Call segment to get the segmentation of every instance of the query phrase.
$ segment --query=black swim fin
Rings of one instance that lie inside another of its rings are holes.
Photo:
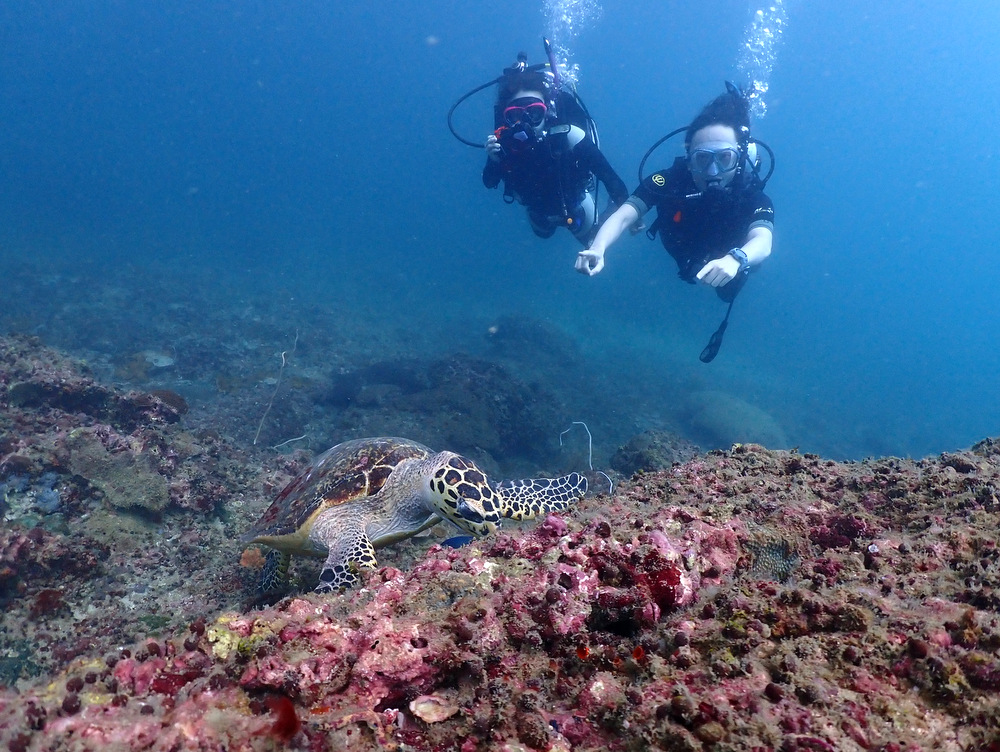
[[[709,363],[715,358],[718,353],[723,341],[723,337],[728,324],[725,319],[713,334],[708,343],[702,351],[699,357],[702,363]]]
[[[733,302],[731,299],[724,318],[717,329],[710,338],[709,342],[702,351],[699,357],[702,363],[710,363],[717,355],[722,344],[724,335],[728,325],[729,316],[732,309]]]

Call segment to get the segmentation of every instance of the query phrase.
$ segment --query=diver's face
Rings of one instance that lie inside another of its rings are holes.
[[[510,100],[504,111],[504,120],[507,125],[513,127],[520,124],[533,131],[536,136],[541,136],[544,129],[545,119],[547,112],[544,96],[541,92],[533,90],[518,90]]]
[[[725,188],[736,175],[740,154],[736,133],[732,127],[720,124],[712,124],[695,132],[688,147],[688,165],[697,188],[701,191],[711,188]]]

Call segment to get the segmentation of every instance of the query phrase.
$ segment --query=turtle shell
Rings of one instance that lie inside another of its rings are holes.
[[[318,513],[331,507],[348,503],[359,498],[376,494],[380,490],[395,467],[402,461],[409,458],[424,459],[434,454],[429,448],[412,440],[390,437],[351,440],[334,446],[318,457],[311,466],[287,485],[254,525],[242,538],[249,543],[260,538],[275,538],[308,532],[302,526],[310,525]]]

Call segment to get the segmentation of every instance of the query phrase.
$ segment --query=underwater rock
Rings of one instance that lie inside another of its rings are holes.
[[[725,448],[738,443],[755,443],[775,449],[788,447],[789,443],[784,431],[773,417],[763,410],[739,398],[725,392],[708,390],[690,393],[683,411],[692,436],[700,443],[709,448]]]
[[[15,408],[28,410],[37,409],[50,409],[69,414],[83,414],[128,432],[145,423],[176,423],[181,414],[177,407],[166,400],[137,392],[123,393],[98,382],[84,365],[50,348],[42,347],[36,339],[24,337],[0,338],[0,360],[5,366],[0,372],[0,387],[5,387],[5,402]]]
[[[687,461],[696,456],[700,450],[697,446],[675,434],[660,430],[648,430],[631,438],[612,455],[610,462],[611,467],[628,478],[638,472],[647,472],[668,469],[674,464]]]
[[[429,445],[446,446],[475,459],[489,471],[495,471],[498,465],[516,470],[520,465],[528,473],[557,455],[557,432],[554,428],[562,423],[557,401],[552,394],[539,386],[525,384],[497,362],[459,354],[430,360],[409,359],[380,362],[365,368],[333,375],[329,389],[319,398],[326,403],[343,409],[337,420],[348,436],[408,434]],[[411,425],[417,429],[400,430]]]
[[[85,536],[73,539],[50,533],[39,526],[28,530],[6,529],[0,531],[0,604],[7,605],[8,597],[34,590],[37,594],[59,586],[65,586],[67,582],[76,578],[93,576],[101,571],[100,562],[109,554],[106,547]]]
[[[244,573],[219,515],[231,498],[264,498],[293,474],[291,459],[275,458],[273,466],[250,461],[215,433],[185,431],[176,423],[187,404],[174,392],[145,393],[100,386],[107,410],[69,411],[74,402],[20,400],[18,405],[7,400],[9,384],[42,384],[39,394],[57,394],[44,385],[66,384],[66,394],[86,394],[95,381],[84,365],[27,337],[0,337],[0,586],[0,684],[14,686],[63,667],[80,656],[130,643],[136,636],[180,620],[195,620],[242,596]],[[206,592],[203,579],[211,571],[217,586]]]
[[[1000,621],[995,593],[1000,585],[1000,510],[990,489],[1000,487],[1000,454],[990,446],[918,461],[891,459],[845,463],[745,444],[621,482],[614,497],[593,497],[525,532],[515,528],[457,549],[435,546],[406,572],[387,566],[366,575],[365,587],[342,596],[297,596],[256,611],[228,610],[135,642],[107,656],[80,656],[64,673],[21,685],[17,695],[0,692],[0,740],[17,745],[27,736],[42,749],[72,737],[75,749],[168,750],[182,748],[241,748],[270,743],[322,750],[529,748],[540,749],[774,749],[989,750],[1000,741]],[[61,609],[58,594],[48,594],[37,607]]]
[[[327,389],[322,393],[321,401],[332,406],[343,408],[364,399],[363,392],[375,385],[391,386],[395,387],[404,394],[411,394],[427,389],[429,385],[427,374],[428,364],[415,359],[397,359],[377,362],[365,367],[334,374]]]
[[[549,322],[519,314],[509,314],[498,317],[487,329],[486,336],[491,355],[505,361],[528,364],[535,370],[550,368],[576,368],[584,359],[577,343],[563,331]]]
[[[242,569],[235,534],[306,464],[308,457],[247,457],[211,433],[190,434],[152,419],[129,435],[87,415],[5,404],[0,416],[4,453],[0,481],[12,496],[49,482],[43,474],[58,471],[69,534],[11,525],[0,533],[0,744],[14,750],[157,752],[186,749],[433,750],[710,749],[783,750],[996,750],[1000,744],[1000,444],[992,438],[966,450],[917,460],[886,458],[846,463],[745,442],[618,483],[613,495],[595,495],[527,530],[514,525],[458,548],[408,541],[406,554],[365,575],[364,587],[343,595],[302,595],[262,608],[249,608],[257,573]],[[186,500],[212,487],[213,507],[168,506],[156,523],[75,497],[87,483],[66,472],[72,437],[83,437],[83,452],[141,455]],[[99,517],[107,544],[86,537]]]
[[[79,429],[68,436],[65,443],[68,454],[68,465],[72,472],[82,476],[103,492],[105,499],[114,507],[123,509],[138,508],[157,515],[166,507],[170,500],[166,478],[150,470],[150,460],[143,455],[124,452],[114,454],[108,451],[94,433],[85,429]]]

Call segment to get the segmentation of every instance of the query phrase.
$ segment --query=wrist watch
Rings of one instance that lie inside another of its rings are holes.
[[[750,267],[750,263],[746,254],[742,249],[737,247],[729,250],[727,254],[737,260],[740,264],[739,271],[741,273],[748,271]]]

